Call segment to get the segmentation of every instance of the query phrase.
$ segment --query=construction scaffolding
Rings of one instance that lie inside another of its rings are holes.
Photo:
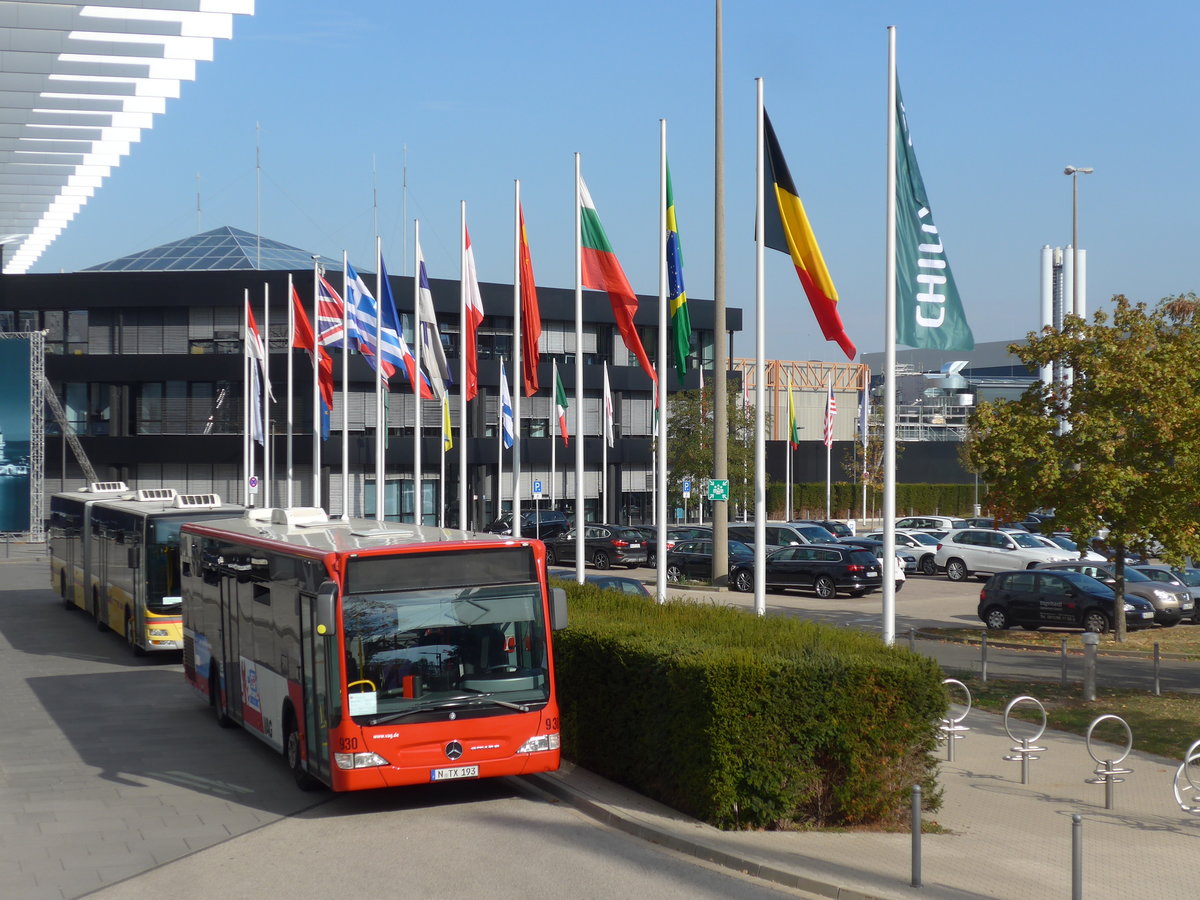
[[[27,341],[29,345],[29,408],[30,412],[29,453],[29,511],[29,530],[19,535],[34,543],[45,540],[44,490],[44,455],[45,451],[44,418],[45,388],[44,362],[45,348],[44,341],[45,331],[0,333],[0,340],[12,340]]]
[[[807,395],[810,402],[802,402],[800,406],[811,408],[816,402],[823,409],[825,395],[830,384],[836,397],[840,397],[839,408],[849,413],[841,421],[845,423],[837,426],[838,432],[852,431],[857,417],[857,398],[851,403],[845,395],[858,395],[869,386],[870,368],[864,364],[811,361],[766,360],[765,365],[765,392],[769,424],[767,440],[783,440],[787,438],[788,418],[787,392],[789,383],[797,398]],[[756,386],[756,361],[752,358],[737,358],[730,361],[731,369],[741,374],[744,396],[754,398]],[[810,437],[816,440],[818,433],[810,428]],[[819,394],[821,399],[817,401],[811,394]]]

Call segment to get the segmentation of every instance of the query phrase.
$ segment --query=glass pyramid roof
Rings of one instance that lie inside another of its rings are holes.
[[[254,270],[273,271],[311,269],[314,257],[310,252],[229,226],[219,228],[93,266],[83,270],[123,272],[144,271],[201,271]],[[321,256],[318,261],[328,269],[341,269],[342,261]]]

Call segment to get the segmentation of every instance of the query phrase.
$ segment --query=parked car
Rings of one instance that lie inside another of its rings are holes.
[[[712,575],[713,542],[711,538],[705,539],[679,541],[666,555],[666,574],[668,581],[675,583],[687,579],[709,581]],[[753,561],[754,551],[742,542],[735,540],[728,540],[728,557],[730,568],[744,564],[746,560]]]
[[[834,520],[789,520],[789,524],[798,525],[814,525],[822,527],[838,540],[848,537],[856,536],[854,530],[845,522]]]
[[[937,545],[942,534],[920,531],[903,531],[897,530],[894,535],[897,548],[903,547],[914,552],[918,558],[918,570],[921,574],[930,575],[935,575],[938,571],[935,557]],[[871,532],[865,536],[869,539],[883,541],[883,532]]]
[[[647,550],[647,566],[654,567],[657,565],[657,528],[653,526],[629,526],[643,536]],[[668,529],[666,544],[668,551],[672,548],[675,542]]]
[[[936,565],[945,571],[951,581],[962,581],[977,573],[994,573],[1022,567],[1029,568],[1042,563],[1070,560],[1071,554],[1061,549],[1053,550],[1045,546],[1032,534],[1025,532],[1008,532],[1002,530],[967,528],[950,532],[938,545],[935,556]]]
[[[526,510],[521,512],[521,533],[523,537],[533,537],[546,541],[569,530],[571,526],[566,515],[562,511],[552,510]],[[486,530],[490,533],[508,535],[512,535],[512,513],[509,512],[492,522]]]
[[[811,543],[821,542],[836,543],[840,541],[840,536],[836,534],[830,529],[826,527],[825,523],[811,520],[793,522],[788,524],[802,535]]]
[[[1098,562],[1104,562],[1106,558],[1090,549],[1083,549],[1072,539],[1068,533],[1038,533],[1038,537],[1072,553],[1078,558],[1089,561]]]
[[[584,528],[585,560],[599,569],[608,569],[614,564],[634,568],[645,565],[647,560],[647,550],[642,535],[634,529],[621,525],[587,524]],[[572,529],[545,542],[547,565],[576,562],[576,531]]]
[[[856,598],[881,588],[882,575],[878,559],[870,551],[839,543],[784,547],[772,552],[766,559],[765,579],[768,587],[810,589],[823,599],[832,599],[840,591]],[[730,583],[738,590],[747,592],[754,591],[754,558],[730,567]]]
[[[585,583],[593,584],[598,587],[647,598],[652,596],[643,582],[636,578],[609,574],[590,574],[585,575]],[[548,576],[562,580],[574,580],[575,574],[574,570],[560,569],[548,570]]]
[[[788,523],[768,522],[764,524],[765,543],[768,550],[776,547],[801,545],[819,540],[836,541],[836,537],[821,528],[819,533],[812,528]],[[755,542],[755,524],[730,524],[728,534],[729,538],[734,539],[753,547]]]
[[[1031,530],[1024,523],[1008,521],[1001,521],[998,525],[996,519],[992,517],[972,517],[966,519],[966,527],[995,529],[1004,530],[1014,530],[1027,531]]]
[[[902,588],[909,573],[915,574],[918,570],[918,557],[907,548],[897,546],[896,551],[897,567],[896,565],[895,591],[899,592]],[[883,540],[873,540],[865,538],[850,537],[842,539],[838,542],[851,546],[856,546],[869,551],[878,559],[881,567],[883,563],[884,545]]]
[[[1124,570],[1124,592],[1126,596],[1138,596],[1151,603],[1155,611],[1155,621],[1164,626],[1174,626],[1183,618],[1191,619],[1194,615],[1195,605],[1186,587],[1178,587],[1154,581],[1136,568],[1126,566]],[[1101,563],[1078,560],[1043,565],[1038,568],[1074,571],[1090,576],[1111,587],[1116,584],[1116,569],[1115,564],[1105,562]]]
[[[967,527],[965,520],[958,517],[934,516],[911,516],[898,519],[895,523],[896,530],[943,531],[947,532]]]
[[[668,526],[668,539],[676,541],[696,539],[711,539],[712,535],[712,527],[703,525],[684,525],[680,526]]]
[[[1153,565],[1145,564],[1134,567],[1140,572],[1144,574],[1153,581],[1169,585],[1187,590],[1192,599],[1193,605],[1192,615],[1190,619],[1192,623],[1200,624],[1200,569],[1185,567],[1175,567],[1164,565]]]
[[[1075,571],[1039,568],[994,573],[981,590],[977,613],[988,629],[1003,630],[1015,624],[1033,631],[1044,626],[1072,627],[1100,633],[1108,632],[1114,625],[1116,595],[1111,588],[1092,577]],[[1126,596],[1124,606],[1126,628],[1131,630],[1154,625],[1155,610],[1149,602],[1139,596]]]

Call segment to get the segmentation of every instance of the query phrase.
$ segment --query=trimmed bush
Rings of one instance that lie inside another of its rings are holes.
[[[675,602],[659,605],[587,585],[569,584],[570,627],[554,636],[564,754],[582,766],[720,828],[767,828],[904,823],[908,814],[912,784],[921,784],[929,810],[941,805],[932,752],[947,701],[937,663],[899,648],[888,648],[867,634],[779,617],[762,619],[731,608]]]
[[[896,485],[896,508],[898,517],[914,514],[961,516],[972,516],[976,490],[972,484],[939,484],[913,483]],[[792,484],[793,501],[791,507],[795,518],[825,519],[825,482],[813,483],[806,482]],[[862,515],[861,483],[833,482],[830,487],[831,510],[833,518],[854,518]],[[786,484],[773,482],[768,485],[766,494],[768,514],[772,519],[782,519],[786,511]],[[879,491],[869,491],[868,501],[876,510],[880,503]]]

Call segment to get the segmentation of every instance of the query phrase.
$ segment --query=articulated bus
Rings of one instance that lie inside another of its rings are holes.
[[[330,520],[321,509],[248,510],[242,518],[185,524],[182,538],[184,673],[190,684],[214,709],[221,726],[241,725],[282,754],[301,789],[324,785],[340,791],[549,771],[559,767],[560,739],[550,632],[566,625],[566,593],[547,587],[544,544],[535,540],[370,520]]]
[[[183,646],[182,633],[179,546],[180,528],[185,522],[238,515],[244,507],[223,503],[217,494],[180,494],[169,488],[100,495],[86,505],[79,520],[82,548],[72,539],[66,552],[75,554],[74,570],[80,571],[63,600],[92,614],[100,630],[110,629],[124,636],[135,656],[151,651],[181,651]],[[66,564],[58,564],[52,547],[52,580],[57,566],[59,592],[67,590]],[[55,517],[54,504],[65,494],[52,497],[52,523]]]
[[[91,507],[101,500],[127,494],[130,488],[123,482],[97,482],[73,492],[54,493],[50,499],[50,514],[48,532],[52,588],[58,591],[68,608],[77,607],[94,612],[89,604],[90,592],[90,557]]]

